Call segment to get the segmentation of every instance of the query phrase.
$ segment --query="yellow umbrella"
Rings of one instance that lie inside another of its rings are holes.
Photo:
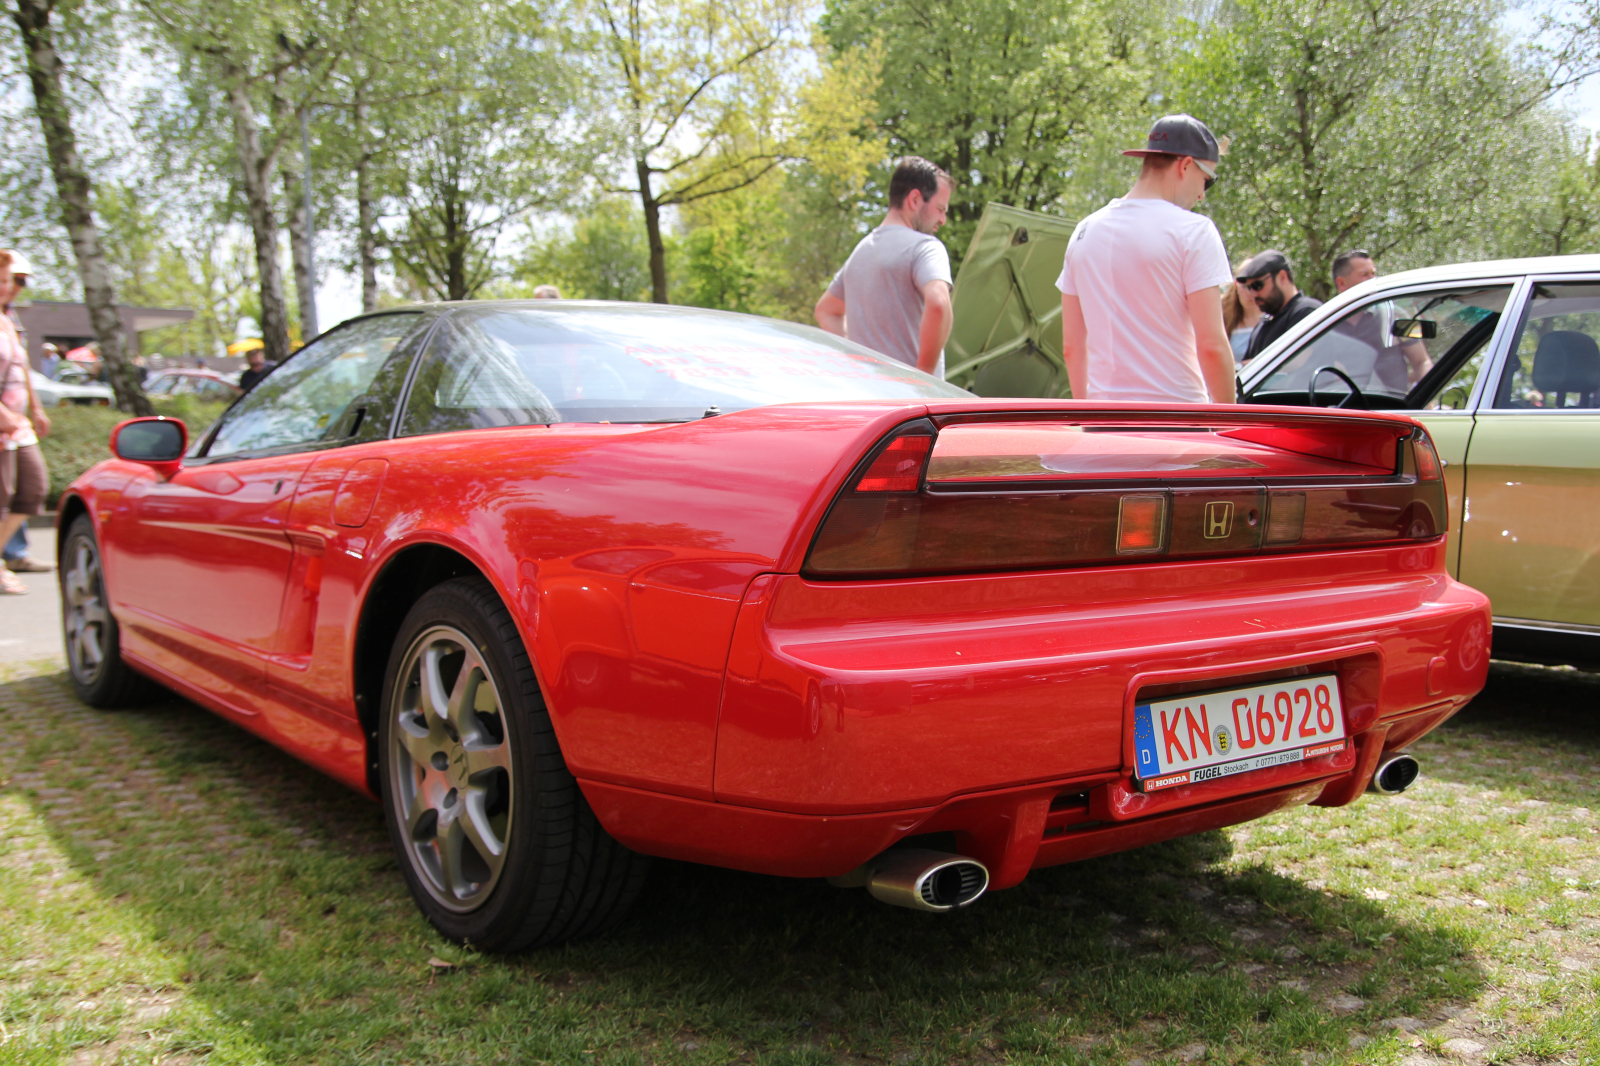
[[[226,350],[229,355],[238,355],[252,350],[264,348],[264,341],[259,338],[247,338],[226,346]]]

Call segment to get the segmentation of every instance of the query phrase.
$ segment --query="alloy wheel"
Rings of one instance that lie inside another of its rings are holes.
[[[514,777],[504,704],[492,673],[468,636],[450,625],[437,625],[424,630],[406,651],[392,703],[391,801],[404,833],[411,863],[431,896],[443,907],[462,914],[480,906],[498,883],[504,869],[511,826]]]
[[[70,540],[68,564],[62,577],[65,641],[71,670],[80,684],[93,685],[104,667],[110,618],[105,602],[99,554],[93,540],[80,536]]]

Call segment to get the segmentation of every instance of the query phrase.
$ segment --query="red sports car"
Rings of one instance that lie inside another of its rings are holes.
[[[139,418],[117,428],[111,458],[77,479],[59,505],[64,623],[72,680],[92,705],[132,701],[152,678],[381,800],[403,871],[423,912],[445,936],[504,951],[584,935],[618,919],[640,887],[647,854],[866,887],[880,899],[926,910],[951,909],[1045,867],[1244,821],[1292,804],[1347,805],[1365,789],[1402,790],[1418,770],[1401,749],[1461,708],[1487,678],[1488,602],[1446,575],[1441,467],[1424,429],[1404,416],[1257,407],[1149,406],[981,399],[812,328],[704,310],[544,301],[446,305],[381,313],[350,321],[299,352],[190,445],[181,422]]]

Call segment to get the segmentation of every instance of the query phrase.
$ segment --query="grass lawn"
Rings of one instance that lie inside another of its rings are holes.
[[[72,700],[56,663],[0,674],[0,885],[0,1063],[887,1063],[1275,1063],[1600,1062],[1600,717],[1600,676],[1497,664],[1485,696],[1415,749],[1425,769],[1420,785],[1399,799],[1366,798],[1346,810],[1303,808],[1238,828],[1032,875],[1024,885],[944,918],[887,908],[861,892],[659,861],[634,916],[604,939],[497,960],[444,945],[416,914],[393,864],[377,807],[204,712],[177,700],[136,712],[95,713]]]

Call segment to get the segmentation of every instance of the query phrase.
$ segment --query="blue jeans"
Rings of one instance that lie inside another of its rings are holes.
[[[11,539],[0,552],[6,562],[12,561],[27,557],[28,553],[28,545],[26,533],[27,525],[25,521],[17,530]]]

